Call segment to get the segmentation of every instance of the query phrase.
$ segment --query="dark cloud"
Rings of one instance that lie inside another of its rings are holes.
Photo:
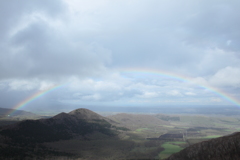
[[[82,76],[94,74],[98,74],[98,70],[104,70],[104,62],[109,63],[111,52],[95,43],[86,44],[86,42],[76,41],[70,37],[66,36],[60,32],[57,27],[52,27],[49,21],[39,17],[38,17],[32,21],[5,40],[9,42],[2,43],[1,61],[0,70],[0,78],[25,78],[30,77],[47,78],[76,75]],[[28,5],[33,7],[33,11],[35,11],[41,10],[41,6],[47,13],[49,12],[50,16],[54,16],[55,12],[59,11],[59,5],[53,6],[55,2],[45,3],[36,1],[36,4],[32,2]],[[32,10],[26,7],[28,6],[21,6],[24,13],[24,9],[29,12]],[[4,4],[7,5],[14,5],[12,4]],[[35,10],[34,7],[39,8]],[[24,19],[23,22],[18,23],[24,23]]]
[[[34,13],[38,13],[45,14],[50,17],[54,18],[63,12],[64,8],[63,7],[63,2],[54,0],[50,2],[45,0],[41,1],[33,0],[34,1],[28,0],[23,2],[19,2],[14,0],[7,1],[0,1],[0,24],[1,22],[0,30],[0,34],[1,38],[0,43],[1,57],[0,64],[1,62],[0,69],[0,78],[5,79],[11,77],[19,77],[19,75],[24,76],[31,66],[31,58],[26,56],[27,53],[21,53],[25,46],[19,46],[17,47],[11,44],[12,38],[13,40],[12,34],[16,29],[20,25],[25,25],[24,18]],[[36,37],[37,31],[31,35],[25,35],[25,37],[30,36]]]
[[[60,0],[61,1],[55,0],[50,1],[44,0],[40,1],[36,0],[25,0],[24,2],[20,2],[15,0],[9,0],[7,1],[1,1],[0,4],[0,24],[1,22],[0,31],[1,38],[3,41],[3,38],[7,38],[6,36],[8,36],[9,32],[16,27],[16,23],[17,25],[24,17],[25,16],[33,13],[40,12],[43,14],[46,14],[51,17],[54,18],[58,16],[65,10],[64,7],[63,2]]]
[[[83,42],[75,42],[68,39],[62,39],[60,34],[53,31],[55,30],[43,22],[38,23],[31,25],[23,31],[19,32],[14,38],[14,45],[24,49],[18,54],[13,57],[15,65],[10,67],[15,70],[20,68],[19,72],[24,74],[27,76],[54,76],[77,75],[81,76],[87,75],[98,70],[104,69],[104,62],[108,61],[110,54],[108,50],[105,50],[96,44],[86,44]],[[13,67],[19,64],[18,68]]]

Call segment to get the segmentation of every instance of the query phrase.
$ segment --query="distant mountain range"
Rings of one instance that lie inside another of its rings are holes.
[[[21,118],[19,119],[28,118],[40,118],[40,116],[36,114],[22,110],[18,110],[5,108],[0,108],[0,118]]]
[[[171,156],[166,160],[239,160],[240,158],[240,131],[236,133],[222,137],[213,139],[199,143],[190,146],[177,153]]]

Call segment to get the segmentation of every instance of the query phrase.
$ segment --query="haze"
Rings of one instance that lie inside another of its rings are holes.
[[[240,2],[236,0],[227,1],[223,0],[212,0],[208,1],[196,0],[189,1],[185,0],[103,0],[50,0],[26,0],[22,2],[15,0],[0,1],[0,79],[0,97],[1,107],[12,108],[27,98],[40,91],[44,91],[55,86],[61,86],[45,94],[24,106],[24,110],[31,110],[58,109],[62,106],[72,108],[71,106],[109,106],[113,107],[126,106],[142,106],[147,107],[151,106],[178,105],[232,105],[240,107],[240,48],[239,44],[240,38]]]

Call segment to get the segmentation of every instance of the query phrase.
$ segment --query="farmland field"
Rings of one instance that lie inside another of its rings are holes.
[[[127,140],[138,142],[138,145],[147,141],[151,141],[155,143],[157,142],[162,149],[159,153],[155,158],[162,159],[166,158],[172,154],[178,152],[184,148],[190,145],[213,138],[215,138],[230,134],[239,131],[240,124],[238,124],[239,120],[239,117],[217,116],[195,115],[150,115],[159,119],[162,121],[156,121],[156,119],[154,124],[149,121],[144,121],[144,125],[140,123],[135,123],[131,122],[131,127],[125,120],[124,122],[126,127],[130,128],[134,125],[134,129],[130,130],[127,134],[131,134],[131,136],[128,136]],[[164,135],[168,133],[178,135],[182,135],[182,138],[174,139],[157,139],[162,135]],[[146,153],[148,150],[141,147],[133,150],[143,152],[145,149]],[[135,115],[135,118],[142,118],[141,115]],[[120,123],[122,119],[118,117],[117,119]],[[124,115],[126,120],[127,115]],[[138,136],[137,141],[135,140]]]

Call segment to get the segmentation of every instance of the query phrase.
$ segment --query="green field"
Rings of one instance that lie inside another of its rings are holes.
[[[186,144],[186,142],[180,141],[173,141],[168,143],[175,144]]]
[[[163,151],[159,154],[159,158],[162,159],[164,159],[170,156],[171,154],[181,151],[183,148],[177,145],[173,145],[176,144],[183,144],[186,142],[164,142],[166,143],[162,144],[163,149],[164,147],[164,151]]]
[[[137,132],[141,132],[145,130],[148,130],[148,128],[139,128],[135,131]]]

